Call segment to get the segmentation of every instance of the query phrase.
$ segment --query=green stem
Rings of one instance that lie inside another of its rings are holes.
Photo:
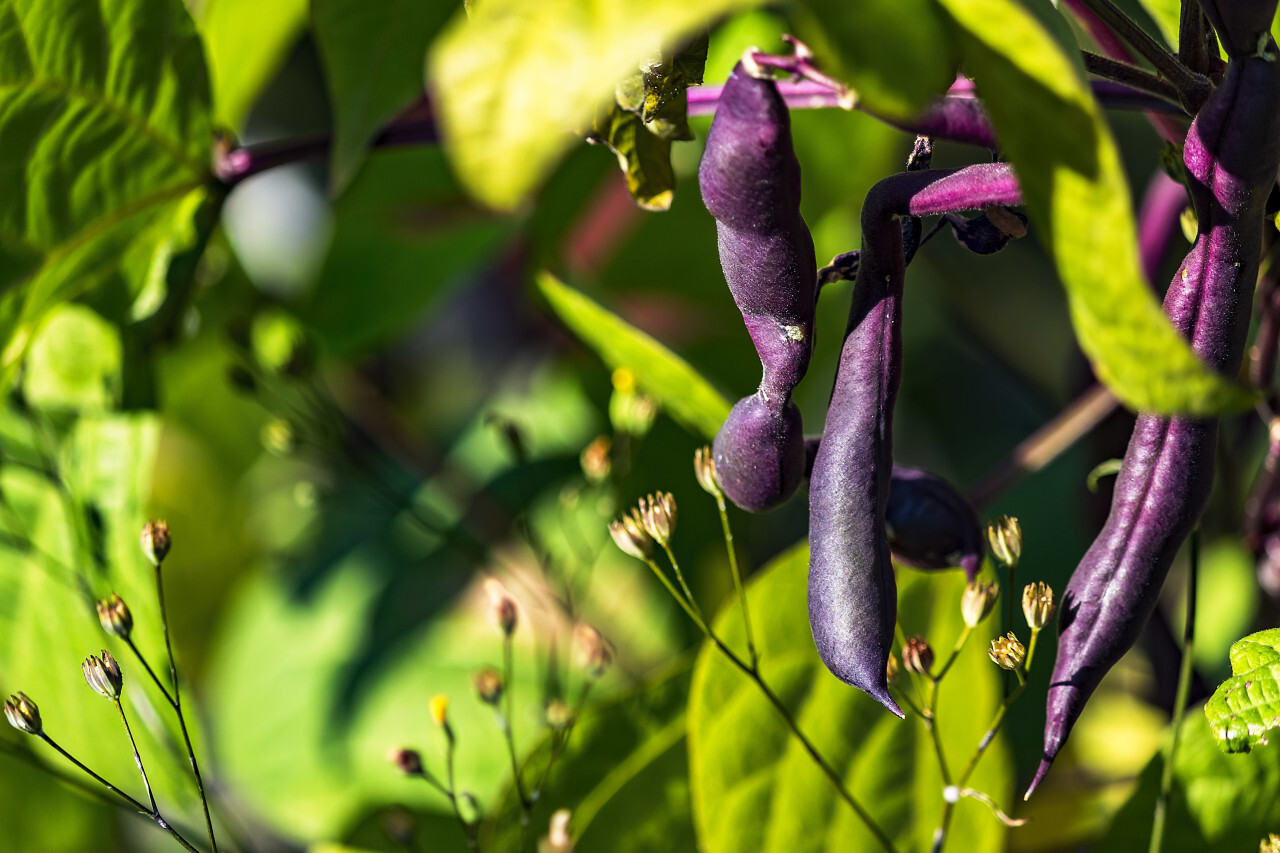
[[[936,688],[936,683],[940,681],[946,674],[954,663],[972,633],[972,628],[966,624],[962,630],[954,646],[947,659],[936,675],[932,677]]]
[[[924,721],[933,743],[943,783],[947,786],[951,786],[951,778],[937,724],[937,714],[938,696],[940,692],[939,676],[932,679],[928,717]]]
[[[454,763],[455,740],[451,729],[446,727],[445,732],[447,741],[446,760],[447,779],[448,787],[447,795],[456,818],[461,826],[468,849],[474,852],[479,850],[479,846],[475,837],[472,824],[464,818],[459,807],[455,784]]]
[[[698,615],[700,619],[703,619],[702,612],[693,595],[690,588],[685,579],[673,552],[667,543],[660,543],[672,566],[675,575],[682,591],[691,607]]]
[[[122,706],[118,698],[114,703],[119,713],[134,754],[136,764],[139,770],[151,807],[151,813],[158,813],[158,807],[133,735]]]
[[[522,808],[522,826],[528,826],[531,819],[532,803],[524,789],[518,762],[512,727],[513,713],[513,693],[512,689],[514,672],[512,640],[510,634],[503,634],[503,677],[505,686],[506,714],[498,713],[499,724],[504,734],[512,768],[514,783]]]
[[[1189,693],[1192,670],[1199,554],[1199,532],[1198,527],[1190,536],[1190,561],[1187,585],[1182,657],[1171,724],[1173,729],[1171,745],[1162,772],[1161,785],[1153,817],[1152,833],[1149,846],[1149,853],[1157,853],[1161,850],[1169,799],[1173,783],[1176,754],[1179,746],[1182,723]]]
[[[753,628],[748,609],[748,603],[741,576],[725,501],[722,492],[715,495],[720,517],[722,530],[736,594],[740,604],[748,649],[753,671],[759,668],[759,654],[755,643]]]
[[[172,698],[172,705],[178,720],[201,803],[211,850],[216,853],[217,848],[208,800],[202,777],[194,751],[181,703],[181,697],[175,658],[172,648],[167,610],[163,588],[162,571],[160,563],[155,565],[156,586],[166,651],[168,658],[173,691]]]
[[[1040,629],[1032,629],[1023,666],[1024,671],[1030,671],[1032,662],[1037,645],[1038,637],[1040,633]]]
[[[645,562],[670,594],[704,635],[711,636],[711,631],[699,613],[690,606],[661,569],[655,560],[648,558]]]
[[[157,812],[150,810],[138,801],[116,787],[78,760],[64,749],[45,733],[41,732],[38,736],[78,768],[138,811],[152,820],[159,826],[166,831],[187,850],[191,853],[201,853],[189,842]]]
[[[1005,606],[1004,621],[1004,632],[1013,632],[1014,608],[1014,602],[1016,586],[1015,581],[1017,562],[1007,567],[1007,589],[1004,593]],[[1011,691],[1010,678],[1007,670],[1002,675],[1003,692],[1007,701]]]

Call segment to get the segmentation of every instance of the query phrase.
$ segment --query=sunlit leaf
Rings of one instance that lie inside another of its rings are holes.
[[[201,42],[181,0],[105,0],[100,4],[71,0],[0,0],[0,164],[0,267],[0,384],[11,378],[43,314],[52,306],[108,282],[138,294],[152,277],[162,274],[196,208],[189,200],[202,196],[210,154],[209,92]]]
[[[732,404],[692,367],[653,338],[627,323],[584,295],[544,272],[538,276],[537,285],[558,318],[611,368],[629,368],[637,378],[641,391],[657,400],[662,407],[691,431],[707,440],[713,437],[728,414]]]
[[[609,147],[617,157],[626,179],[628,191],[641,207],[651,210],[666,210],[671,206],[675,181],[670,159],[672,142],[650,132],[639,115],[615,106],[594,127],[592,138]]]
[[[1233,675],[1218,687],[1205,705],[1205,713],[1217,742],[1228,753],[1249,752],[1256,746],[1268,743],[1271,730],[1280,728],[1280,628],[1255,633],[1236,642],[1231,648],[1229,656]]]
[[[586,127],[614,92],[617,81],[633,71],[643,58],[664,47],[668,48],[731,12],[760,5],[758,0],[711,0],[702,4],[675,0],[611,0],[593,5],[567,0],[530,3],[523,0],[488,0],[473,5],[470,20],[460,11],[431,49],[427,77],[438,102],[447,151],[462,181],[477,198],[497,208],[516,208],[541,182],[563,153],[578,141],[574,133]]]
[[[1207,369],[1168,322],[1143,278],[1138,262],[1131,200],[1116,144],[1079,70],[1045,28],[1022,5],[1011,0],[941,1],[958,26],[965,69],[975,77],[1004,149],[1018,173],[1035,230],[1053,258],[1068,294],[1068,303],[1079,342],[1098,374],[1125,404],[1137,410],[1207,414],[1249,405],[1250,396],[1232,381]]]
[[[209,65],[216,120],[234,130],[241,129],[250,109],[272,77],[277,74],[306,24],[308,16],[308,0],[273,0],[269,4],[256,0],[188,0],[204,40]]]

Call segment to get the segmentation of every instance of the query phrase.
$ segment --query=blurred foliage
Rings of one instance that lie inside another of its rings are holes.
[[[611,153],[579,143],[598,106],[656,50],[709,29],[704,79],[718,84],[748,46],[783,53],[782,33],[797,33],[880,114],[906,115],[949,84],[956,65],[973,74],[1026,184],[1036,238],[979,259],[940,235],[916,256],[905,298],[904,377],[893,439],[897,458],[972,484],[1088,384],[1091,370],[1072,338],[1072,313],[1100,372],[1146,403],[1217,406],[1232,393],[1177,352],[1135,266],[1128,183],[1151,173],[1160,143],[1140,116],[1102,115],[1080,81],[1067,27],[1054,11],[994,0],[982,4],[862,2],[852,11],[818,0],[758,10],[755,2],[609,4],[476,2],[381,3],[215,0],[0,0],[0,684],[37,700],[51,736],[136,797],[142,789],[113,709],[84,687],[77,663],[106,646],[125,670],[124,705],[164,810],[185,829],[202,821],[175,725],[131,653],[98,627],[93,600],[116,590],[130,603],[139,647],[162,675],[164,653],[152,572],[136,544],[146,518],[167,517],[175,544],[164,571],[171,632],[224,848],[336,850],[466,849],[446,798],[387,762],[389,748],[416,746],[433,775],[444,774],[444,742],[426,710],[433,695],[448,695],[458,787],[475,797],[492,850],[528,849],[563,806],[581,850],[790,849],[847,847],[861,830],[744,677],[706,649],[689,671],[698,636],[644,567],[614,549],[605,525],[644,493],[671,489],[681,504],[676,546],[694,591],[733,645],[742,641],[715,504],[697,489],[689,463],[736,397],[756,387],[760,366],[718,269],[715,228],[693,188],[708,117],[680,121],[671,107],[693,71],[640,74],[638,116],[671,137],[669,210],[639,211]],[[1031,824],[1005,832],[975,800],[959,804],[952,843],[959,849],[1143,848],[1151,825],[1179,615],[1180,564],[1146,640],[1105,681],[1042,793],[1029,805],[1009,802],[1038,760],[1048,666],[1039,666],[974,783]],[[749,582],[768,678],[880,821],[909,849],[925,849],[941,808],[941,789],[919,720],[893,721],[820,668],[803,617],[805,500],[760,517],[729,511]],[[169,850],[170,839],[62,775],[74,770],[43,745],[6,727],[0,734],[0,820],[7,850]],[[1218,485],[1206,524],[1195,663],[1210,685],[1227,676],[1229,644],[1279,616],[1234,528],[1266,435],[1254,418],[1226,419]],[[862,112],[799,110],[792,117],[804,202],[820,261],[859,246],[861,202],[873,183],[901,168],[912,139]],[[1166,849],[1251,848],[1280,818],[1275,745],[1225,757],[1198,711],[1186,720]],[[1078,445],[980,510],[1018,514],[1028,541],[1017,581],[1045,580],[1060,591],[1107,506],[1085,486],[1089,470],[1123,451],[1127,416],[1118,414]],[[496,577],[518,601],[510,720],[524,781],[546,778],[525,834],[500,723],[470,683],[476,667],[502,665],[502,640],[488,623],[483,582]],[[941,732],[952,763],[965,759],[990,719],[1001,681],[980,648],[968,648],[943,688]],[[215,121],[249,141],[329,138],[311,160],[223,186],[210,173]],[[900,573],[903,628],[945,647],[959,630],[958,577]],[[850,289],[834,284],[822,295],[811,375],[795,395],[811,432],[822,427]],[[613,668],[588,691],[570,639],[578,621],[596,626],[617,649]],[[371,149],[386,122],[428,109],[440,119],[445,144]],[[554,763],[546,716],[553,699],[575,706],[575,722]],[[986,161],[987,154],[939,141],[935,167]],[[600,438],[608,474],[585,475],[579,454]],[[1167,35],[1169,4],[1148,3]],[[1048,664],[1054,640],[1045,634],[1036,658]]]

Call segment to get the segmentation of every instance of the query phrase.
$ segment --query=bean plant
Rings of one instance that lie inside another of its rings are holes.
[[[6,850],[369,851],[753,851],[1280,850],[1280,529],[1280,189],[1280,27],[1275,0],[751,0],[453,1],[0,0],[0,699],[0,847]]]

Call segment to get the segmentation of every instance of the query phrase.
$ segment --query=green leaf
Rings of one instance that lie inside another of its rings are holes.
[[[639,206],[648,210],[660,211],[669,209],[672,201],[675,179],[670,160],[672,142],[651,132],[639,115],[616,106],[598,122],[590,140],[606,145],[614,152],[624,173],[628,190]]]
[[[573,133],[586,127],[610,97],[618,80],[636,69],[638,61],[658,50],[678,43],[730,13],[759,5],[759,0],[714,0],[694,4],[679,0],[614,0],[593,4],[562,0],[532,3],[525,0],[488,0],[473,5],[470,20],[459,12],[430,50],[427,76],[438,99],[445,147],[462,181],[478,199],[501,210],[517,207],[530,195],[565,152],[577,142]]]
[[[203,196],[210,153],[209,94],[201,42],[180,0],[0,0],[0,161],[9,167],[0,171],[0,384],[8,383],[43,315],[54,305],[107,283],[137,295],[151,278],[162,272],[197,205],[190,199]]]
[[[212,79],[213,101],[217,121],[235,130],[242,129],[250,110],[264,88],[279,71],[304,28],[308,18],[308,0],[274,0],[268,4],[255,0],[206,0],[202,4],[189,0],[204,42]]]
[[[704,645],[695,669],[689,711],[690,760],[695,817],[703,847],[712,853],[809,853],[880,849],[873,837],[842,800],[754,683],[709,645]],[[813,646],[806,603],[807,545],[786,551],[752,580],[747,593],[764,677],[811,741],[901,850],[928,849],[943,807],[943,788],[930,738],[919,719],[898,720],[861,692],[836,680],[823,666]],[[989,634],[978,631],[941,685],[938,724],[951,767],[964,766],[986,729],[1001,695],[999,673],[981,649]],[[939,649],[950,648],[962,626],[958,602],[965,579],[900,573],[900,612],[906,633],[921,633]],[[995,818],[976,802],[965,798],[959,803],[947,838],[956,850],[998,850],[1004,831]],[[1006,805],[1013,781],[1003,740],[997,738],[968,784]],[[737,602],[729,601],[716,619],[717,630],[730,648],[744,648],[744,633]]]
[[[1227,755],[1219,748],[1206,716],[1193,707],[1186,712],[1174,766],[1173,785],[1166,816],[1162,853],[1200,853],[1207,850],[1258,850],[1259,841],[1280,826],[1280,743],[1258,748],[1248,756]],[[1143,771],[1130,798],[1118,812],[1107,835],[1096,849],[1101,853],[1122,853],[1147,849],[1168,746]]]
[[[1177,50],[1179,37],[1181,0],[1139,0],[1141,6],[1149,15],[1159,29],[1167,45],[1173,50]]]
[[[1029,213],[1061,276],[1078,340],[1100,378],[1132,409],[1165,413],[1209,414],[1250,405],[1250,395],[1229,379],[1207,369],[1168,322],[1142,276],[1138,262],[1131,201],[1116,144],[1076,64],[1027,10],[1013,0],[940,0],[958,25],[966,70],[974,76],[1001,141],[1019,176]]]
[[[409,106],[424,93],[422,70],[428,44],[456,4],[415,0],[384,0],[372,3],[361,0],[312,0],[313,28],[324,67],[334,112],[334,140],[330,163],[331,190],[336,194],[349,183],[365,157],[368,143],[388,120]]]
[[[91,310],[81,305],[62,305],[52,311],[37,334],[29,352],[23,379],[24,397],[36,408],[52,408],[105,410],[118,398],[121,378],[122,350],[118,331]]]
[[[1238,641],[1231,647],[1229,657],[1233,676],[1220,685],[1205,705],[1205,713],[1217,743],[1228,753],[1249,752],[1256,746],[1268,743],[1268,732],[1280,726],[1280,629],[1271,629],[1255,633]]]
[[[864,107],[877,114],[905,119],[912,117],[953,83],[957,61],[957,52],[947,18],[939,14],[933,0],[862,0],[854,5],[833,0],[805,0],[799,20],[801,37],[814,49],[820,60],[835,59],[822,63],[825,70],[849,84]]]
[[[642,853],[654,850],[694,850],[696,846],[691,811],[685,733],[685,711],[689,686],[688,665],[616,701],[588,709],[574,725],[568,745],[555,762],[533,813],[532,825],[542,832],[554,810],[570,808],[576,853]],[[520,802],[511,789],[484,828],[489,837],[482,848],[497,853],[518,853],[521,849]],[[537,777],[542,771],[551,745],[548,737],[535,750],[536,760],[526,777]]]
[[[578,291],[562,283],[549,273],[543,272],[537,277],[537,286],[558,318],[612,369],[627,368],[634,373],[643,392],[658,401],[660,405],[692,432],[706,439],[713,438],[731,408],[731,403],[691,366],[656,340],[627,323]]]

